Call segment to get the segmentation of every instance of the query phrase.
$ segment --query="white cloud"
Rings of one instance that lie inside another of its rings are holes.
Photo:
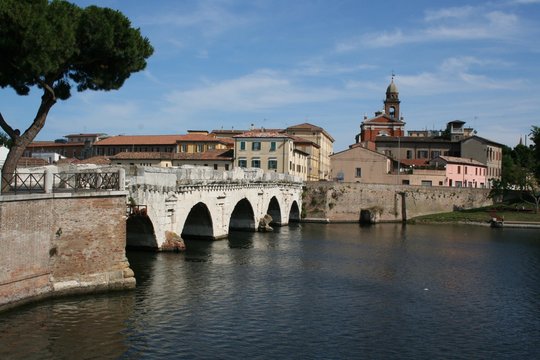
[[[237,78],[206,84],[205,86],[189,90],[172,92],[166,98],[170,105],[169,111],[192,112],[211,110],[230,111],[254,111],[266,109],[278,108],[293,104],[323,102],[337,99],[347,96],[343,91],[330,88],[322,88],[304,87],[296,84],[288,77],[276,72],[267,70],[263,70]]]
[[[514,4],[522,5],[521,4],[527,5],[530,4],[540,4],[540,0],[514,0],[509,3]]]
[[[476,72],[477,68],[483,69],[487,66],[504,66],[508,64],[497,60],[481,59],[469,56],[446,58],[434,72],[425,72],[415,75],[399,75],[399,85],[407,89],[410,94],[422,95],[448,93],[456,93],[471,92],[481,90],[505,89],[509,91],[522,88],[525,84],[525,80],[521,79],[504,80],[492,78]]]
[[[520,20],[517,15],[500,11],[489,11],[483,8],[466,6],[427,11],[424,19],[426,26],[422,28],[412,29],[405,31],[401,29],[365,34],[361,36],[341,41],[336,44],[335,49],[338,53],[354,51],[364,47],[390,47],[401,44],[462,40],[507,40],[515,38],[522,30]]]
[[[207,1],[199,1],[196,8],[190,12],[185,8],[176,11],[168,9],[168,12],[153,17],[149,17],[144,21],[148,25],[155,25],[171,27],[189,28],[198,31],[207,36],[216,36],[234,28],[246,25],[253,21],[253,15],[243,15],[228,9],[225,2]]]
[[[425,13],[425,21],[434,21],[449,18],[462,18],[470,16],[475,10],[475,8],[471,6],[464,6],[462,7],[456,7],[446,8],[435,10],[427,10]]]
[[[292,74],[302,76],[328,76],[344,74],[348,74],[358,72],[366,70],[371,70],[378,67],[375,65],[359,63],[359,64],[348,65],[333,63],[328,63],[323,60],[319,59],[317,60],[311,60],[303,62],[299,65],[298,69],[292,71]]]

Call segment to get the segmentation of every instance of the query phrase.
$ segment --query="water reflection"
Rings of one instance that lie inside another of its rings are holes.
[[[277,228],[271,233],[236,232],[223,241],[186,241],[187,251],[183,254],[131,252],[128,256],[137,278],[137,291],[109,295],[61,299],[32,305],[0,315],[0,358],[205,358],[445,358],[540,358],[540,232],[506,229],[502,231],[472,226],[419,226],[381,225],[366,227],[349,224],[299,224],[294,226]]]

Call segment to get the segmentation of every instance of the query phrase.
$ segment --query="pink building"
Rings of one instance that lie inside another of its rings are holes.
[[[471,159],[448,156],[440,156],[430,161],[430,165],[439,166],[444,166],[446,174],[445,186],[454,187],[461,187],[484,188],[488,187],[486,173],[487,166],[475,160]]]

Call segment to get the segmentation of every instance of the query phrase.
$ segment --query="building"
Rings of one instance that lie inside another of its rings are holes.
[[[461,157],[466,158],[473,159],[487,166],[487,174],[486,174],[488,181],[491,179],[500,180],[502,171],[502,151],[503,145],[481,137],[475,135],[461,140]]]
[[[221,170],[226,171],[232,168],[234,158],[232,149],[216,149],[198,153],[185,153],[163,152],[123,152],[109,158],[112,164],[119,165],[133,165],[144,166],[167,167],[189,165],[210,167],[216,170]]]
[[[82,159],[87,155],[87,151],[83,142],[69,142],[65,139],[60,139],[53,141],[35,141],[29,144],[26,148],[23,154],[24,157],[31,157],[37,154],[48,153],[46,154],[55,153],[64,157]]]
[[[320,154],[320,146],[311,141],[298,136],[289,135],[293,140],[295,148],[302,151],[308,155],[307,164],[308,170],[307,177],[307,181],[319,181],[320,167],[320,163],[321,159]]]
[[[315,173],[316,169],[312,168],[310,172],[310,179],[325,180],[331,180],[331,166],[330,157],[333,153],[333,148],[334,138],[321,127],[308,123],[303,123],[298,125],[290,126],[283,131],[287,134],[297,136],[303,138],[312,142],[318,146],[319,153],[318,155],[318,167],[319,165],[318,174]],[[315,159],[313,164],[316,164],[317,160]],[[316,156],[316,154],[310,154],[308,155]]]
[[[0,169],[2,168],[5,161],[9,152],[9,149],[6,147],[2,145],[1,147],[0,145]]]
[[[43,152],[45,153],[35,153],[31,155],[33,156],[31,157],[45,160],[49,164],[54,164],[58,162],[60,160],[66,158],[56,153],[47,153]]]
[[[459,156],[460,152],[460,143],[451,141],[440,137],[419,137],[415,136],[397,137],[385,137],[376,138],[375,145],[377,151],[397,160],[401,160],[403,163],[408,164],[422,165],[427,163],[431,159],[435,158],[441,155],[454,156]]]
[[[487,166],[478,161],[471,159],[458,157],[444,156],[440,156],[431,160],[429,164],[437,166],[443,165],[445,168],[445,186],[454,187],[486,188],[488,184],[487,179]]]
[[[429,167],[404,166],[388,156],[364,147],[360,144],[353,144],[349,149],[336,153],[331,156],[332,166],[332,176],[335,181],[346,182],[372,183],[377,184],[409,185],[424,186],[444,186],[445,176],[445,171],[433,166]]]
[[[186,135],[120,135],[110,137],[97,141],[93,146],[93,154],[99,156],[113,156],[122,152],[177,152],[178,148],[177,141],[182,139]]]
[[[333,180],[344,182],[381,183],[388,183],[388,176],[393,170],[393,162],[391,158],[378,152],[365,148],[359,144],[354,144],[348,149],[334,154],[330,156],[331,162],[331,175]]]
[[[357,143],[373,142],[379,137],[384,137],[388,136],[397,137],[401,137],[405,135],[404,130],[405,123],[400,115],[400,107],[399,92],[397,87],[392,78],[391,82],[387,88],[386,93],[386,98],[384,101],[384,111],[376,111],[374,117],[368,119],[366,115],[360,127],[360,134],[357,135],[356,140]]]
[[[252,131],[234,136],[235,146],[234,144],[235,166],[243,168],[260,168],[266,171],[271,171],[298,176],[303,180],[307,180],[308,170],[308,153],[295,148],[294,138],[284,133],[260,131]]]
[[[455,120],[448,122],[445,131],[425,130],[414,130],[409,132],[409,136],[404,136],[404,125],[403,118],[399,116],[400,107],[399,93],[393,78],[386,92],[385,108],[383,112],[378,112],[374,118],[369,119],[365,117],[360,127],[361,133],[356,136],[356,142],[367,148],[388,156],[410,171],[414,169],[417,174],[419,167],[424,167],[439,156],[473,159],[487,166],[487,180],[483,181],[486,186],[490,186],[489,179],[500,179],[502,161],[502,145],[492,141],[477,136],[475,130],[465,127],[465,121]]]
[[[183,153],[199,153],[211,150],[222,150],[234,148],[234,141],[230,138],[219,138],[214,134],[209,134],[208,131],[202,131],[188,130],[188,134],[184,135],[177,140],[178,147],[176,152]]]
[[[95,142],[106,137],[107,135],[103,133],[82,133],[80,134],[71,134],[67,135],[63,138],[52,141],[35,141],[28,145],[24,152],[23,156],[28,157],[36,157],[36,154],[48,154],[46,155],[38,155],[44,157],[50,157],[49,154],[55,153],[63,157],[82,159],[92,156],[92,147]]]

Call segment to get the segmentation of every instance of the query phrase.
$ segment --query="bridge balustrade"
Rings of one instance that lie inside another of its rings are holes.
[[[30,173],[22,172],[17,172],[10,174],[1,176],[1,194],[6,195],[11,195],[37,193],[50,193],[69,192],[92,191],[124,190],[124,176],[122,175],[123,169],[112,172],[82,172],[70,173],[64,172],[58,173],[54,173],[47,169],[43,172]]]

